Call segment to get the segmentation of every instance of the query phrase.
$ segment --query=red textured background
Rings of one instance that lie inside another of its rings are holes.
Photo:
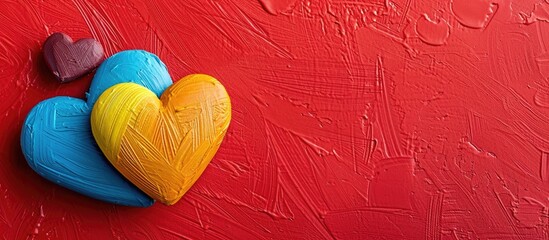
[[[216,0],[158,1],[0,1],[0,239],[141,239],[218,238],[235,239],[290,238],[323,239],[549,239],[549,106],[549,3],[539,0],[374,0],[352,1],[321,0],[241,1]],[[84,97],[92,75],[72,83],[59,85],[45,67],[39,48],[47,36],[56,31],[65,32],[75,38],[94,37],[102,43],[108,56],[125,49],[145,49],[158,55],[166,63],[174,81],[190,73],[205,73],[216,76],[226,87],[233,101],[233,121],[223,144],[203,176],[178,204],[168,207],[160,204],[144,209],[115,206],[84,197],[42,179],[27,166],[19,147],[19,134],[25,116],[36,103],[49,97],[61,95]]]

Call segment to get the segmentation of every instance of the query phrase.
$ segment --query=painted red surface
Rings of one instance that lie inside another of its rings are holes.
[[[326,0],[240,1],[213,0],[165,1],[0,1],[0,239],[140,239],[219,238],[236,239],[289,238],[322,239],[549,239],[549,3],[539,0],[398,0],[330,1]],[[108,56],[121,50],[139,48],[155,53],[166,63],[174,79],[193,73],[207,73],[221,80],[233,98],[233,121],[223,145],[203,176],[177,205],[169,207],[158,204],[146,209],[113,206],[75,194],[41,178],[26,165],[19,146],[19,134],[24,117],[35,104],[44,99],[59,95],[83,97],[91,80],[90,76],[72,83],[59,85],[47,70],[39,49],[47,36],[56,31],[66,32],[74,38],[94,37],[102,43]]]

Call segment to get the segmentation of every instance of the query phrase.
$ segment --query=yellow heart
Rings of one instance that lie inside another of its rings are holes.
[[[231,106],[230,99],[224,87],[213,77],[201,74],[185,76],[166,90],[159,99],[155,94],[146,88],[134,83],[121,83],[110,88],[101,95],[93,108],[91,116],[91,128],[96,141],[103,152],[115,168],[130,181],[151,197],[168,205],[174,204],[182,197],[201,175],[215,154],[225,135],[231,119]]]

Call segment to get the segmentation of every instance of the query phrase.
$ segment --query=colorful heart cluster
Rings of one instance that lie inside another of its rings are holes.
[[[93,198],[122,205],[148,207],[156,200],[168,205],[176,203],[198,179],[217,151],[227,130],[231,117],[231,103],[225,88],[213,77],[202,74],[189,75],[173,84],[165,65],[157,56],[142,50],[129,50],[117,53],[103,61],[96,72],[87,95],[87,101],[70,97],[56,97],[45,100],[36,105],[27,116],[21,134],[21,144],[24,155],[31,168],[45,178],[60,185]],[[99,43],[92,41],[73,43],[70,38],[58,35],[55,41],[48,39],[44,47],[46,61],[56,76],[63,82],[72,80],[92,70],[96,59],[102,60],[102,47],[100,58],[87,56],[78,49],[89,49]],[[72,63],[77,63],[76,67],[66,68]]]

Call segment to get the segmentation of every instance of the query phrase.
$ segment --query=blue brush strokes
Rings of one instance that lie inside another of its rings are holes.
[[[90,115],[94,104],[102,93],[111,86],[125,82],[131,82],[143,85],[159,96],[173,83],[165,65],[153,54],[140,50],[130,50],[118,53],[105,60],[98,69],[93,79],[87,98],[87,102],[80,99],[68,97],[56,97],[42,101],[31,110],[24,123],[21,135],[21,145],[25,158],[32,169],[45,178],[67,188],[93,198],[117,204],[129,206],[148,207],[155,201],[134,186],[112,167],[97,145],[92,134],[90,124]]]

